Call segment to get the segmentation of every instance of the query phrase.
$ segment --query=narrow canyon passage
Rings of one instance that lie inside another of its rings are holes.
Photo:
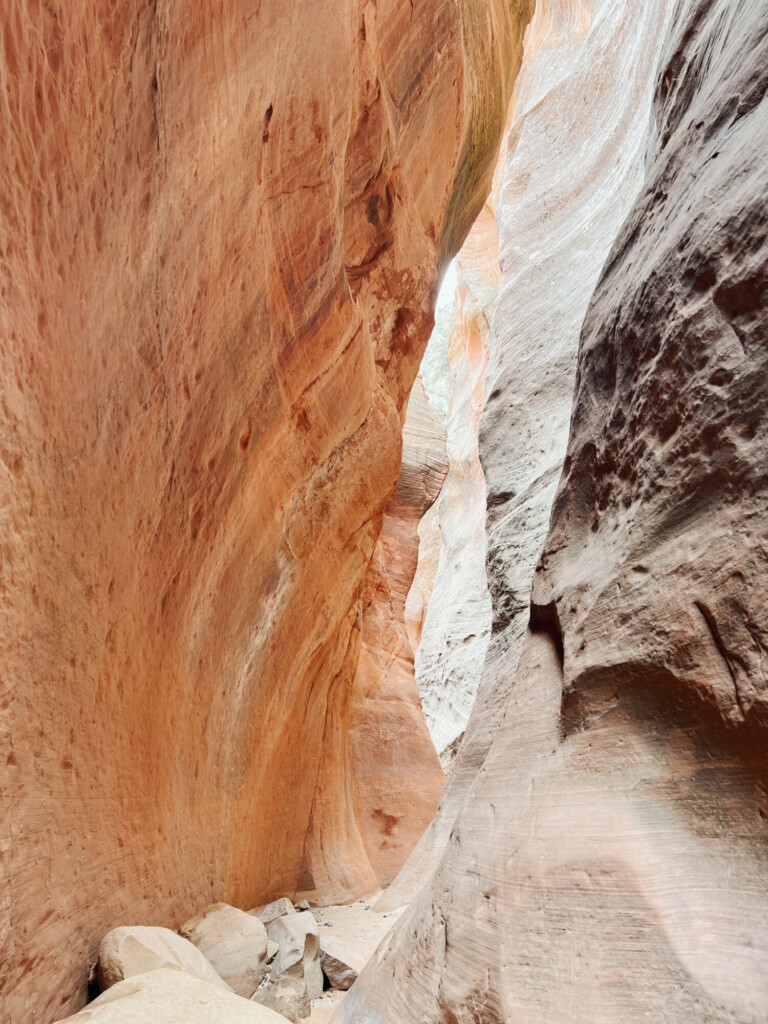
[[[8,0],[0,14],[0,402],[0,878],[0,1024],[192,1024],[603,1024],[763,1024],[768,1018],[768,313],[768,8],[762,0],[316,0],[310,8],[291,0],[75,0],[67,5]]]

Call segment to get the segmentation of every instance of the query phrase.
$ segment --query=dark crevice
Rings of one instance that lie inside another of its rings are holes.
[[[543,605],[536,604],[532,599],[530,604],[529,627],[532,633],[545,633],[550,636],[555,646],[557,653],[561,670],[564,666],[564,649],[562,629],[557,609],[556,603],[553,601]]]
[[[736,702],[742,717],[744,717],[744,711],[739,690],[736,668],[737,658],[731,654],[723,640],[715,619],[710,609],[702,602],[696,600],[695,605],[706,624],[714,645],[721,657],[731,678]]]

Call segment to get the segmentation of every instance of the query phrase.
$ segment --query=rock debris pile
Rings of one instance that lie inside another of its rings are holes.
[[[334,1007],[333,992],[341,994],[350,988],[367,958],[362,952],[355,932],[337,933],[331,920],[323,920],[322,928],[306,902],[282,898],[247,912],[220,902],[212,905],[181,926],[178,933],[162,927],[124,926],[111,930],[101,941],[96,974],[101,994],[81,1012],[67,1019],[68,1024],[116,1024],[129,1019],[134,1024],[171,1024],[181,1019],[192,1024],[278,1024],[287,1020],[295,1024],[307,1018],[324,1020],[323,1011]],[[347,915],[350,908],[332,908],[335,917]],[[331,911],[318,911],[326,919]],[[370,904],[364,904],[363,912],[370,911]]]

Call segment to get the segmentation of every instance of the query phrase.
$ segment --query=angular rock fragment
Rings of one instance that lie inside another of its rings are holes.
[[[321,951],[320,955],[322,970],[330,985],[334,989],[345,991],[351,987],[365,964],[365,958],[356,953],[350,944],[335,936],[324,933],[321,942]]]
[[[252,996],[254,1000],[275,1009],[291,1020],[296,1021],[309,1015],[311,1000],[320,996],[323,991],[323,973],[320,961],[320,946],[317,924],[311,912],[305,911],[295,914],[282,916],[269,923],[267,930],[269,938],[278,944],[279,949],[272,964],[269,977]]]
[[[229,992],[231,988],[217,973],[206,958],[192,943],[167,928],[142,926],[116,927],[104,937],[100,945],[97,974],[99,987],[102,992],[123,980],[161,968],[166,968],[182,972],[209,982]]]
[[[209,907],[198,916],[187,921],[180,929],[181,934],[198,948],[221,976],[237,994],[247,998],[251,996],[267,973],[267,932],[261,921],[246,912],[219,902]]]
[[[292,903],[287,897],[282,897],[262,907],[251,910],[249,914],[257,917],[265,926],[277,918],[286,914],[292,914],[297,912]]]
[[[311,1001],[307,995],[306,987],[302,979],[287,974],[276,978],[271,978],[262,985],[251,998],[253,1002],[265,1007],[269,1008],[294,1024],[298,1024],[303,1019],[309,1016],[311,1012]]]
[[[285,1024],[284,1018],[266,1006],[261,1006],[203,980],[173,969],[163,968],[117,983],[79,1013],[66,1019],[67,1024],[279,1024]]]

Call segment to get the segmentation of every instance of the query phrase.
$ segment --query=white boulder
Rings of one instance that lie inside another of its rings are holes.
[[[167,928],[144,926],[127,926],[113,929],[101,940],[97,974],[99,987],[102,992],[123,980],[161,968],[176,970],[207,981],[227,991],[231,990],[199,950],[191,943]]]
[[[285,1024],[285,1019],[267,1007],[251,1002],[208,982],[177,970],[164,968],[139,975],[115,984],[79,1013],[66,1019],[66,1024],[182,1024],[271,1024]]]
[[[322,995],[324,985],[320,956],[320,946],[317,922],[309,911],[284,915],[268,923],[267,932],[270,940],[277,943],[279,948],[271,967],[269,978],[253,995],[253,999],[278,1011],[296,1024],[299,1019],[307,1017],[311,1011],[311,1001]]]
[[[257,988],[267,973],[268,941],[266,929],[260,920],[246,912],[222,903],[216,903],[185,923],[180,929],[180,934],[193,943],[211,964],[216,971],[238,995],[249,998]]]

